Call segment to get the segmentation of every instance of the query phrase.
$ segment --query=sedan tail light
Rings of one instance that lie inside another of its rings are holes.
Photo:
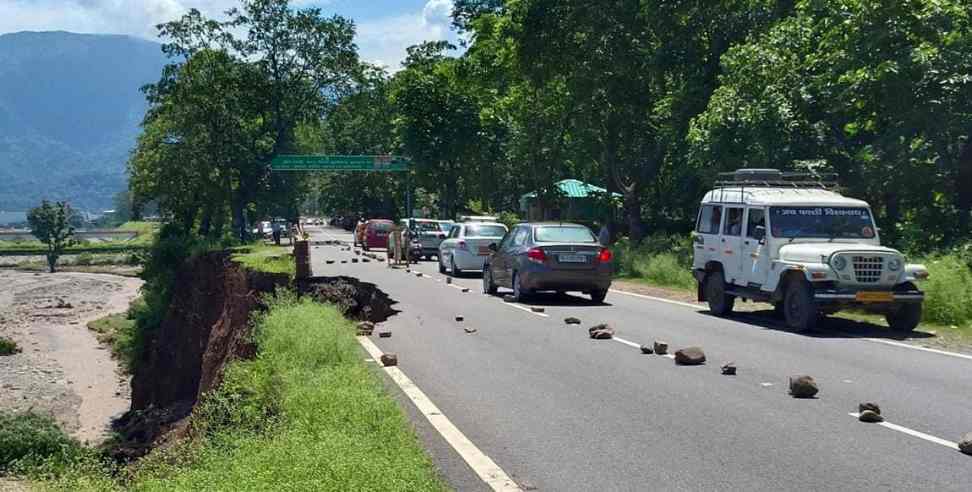
[[[535,262],[542,263],[546,261],[546,257],[545,253],[542,249],[536,248],[531,248],[527,253],[528,259]]]
[[[598,260],[602,263],[610,262],[612,260],[613,256],[610,250],[606,248],[603,248],[598,256]]]

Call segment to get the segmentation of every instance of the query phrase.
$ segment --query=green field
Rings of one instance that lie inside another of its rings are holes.
[[[159,224],[150,222],[128,222],[115,229],[122,231],[137,231],[136,237],[129,240],[118,240],[98,242],[93,242],[82,240],[67,248],[64,254],[97,253],[119,253],[146,250],[150,247],[155,234],[158,230]],[[31,255],[41,255],[46,253],[46,246],[38,240],[15,240],[13,241],[0,241],[0,255],[14,256]]]

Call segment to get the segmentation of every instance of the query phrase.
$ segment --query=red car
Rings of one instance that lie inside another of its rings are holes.
[[[372,248],[379,248],[383,249],[387,248],[388,242],[388,237],[394,225],[393,221],[385,219],[373,219],[367,221],[365,225],[364,241],[362,246],[366,251]]]

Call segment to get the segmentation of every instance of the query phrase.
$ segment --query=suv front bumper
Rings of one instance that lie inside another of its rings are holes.
[[[832,290],[816,290],[814,293],[814,300],[821,303],[844,303],[867,304],[898,303],[921,303],[924,299],[924,293],[918,290],[902,291],[854,291]],[[879,296],[868,296],[872,294],[882,294]]]

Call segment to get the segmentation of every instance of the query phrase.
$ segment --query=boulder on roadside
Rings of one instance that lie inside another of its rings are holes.
[[[457,322],[461,322],[464,321],[464,316],[462,315],[456,315],[455,317],[455,321]]]
[[[656,341],[653,343],[653,347],[655,354],[660,355],[666,355],[668,351],[669,343],[661,341]]]
[[[720,367],[723,375],[736,375],[737,369],[734,362],[728,362]]]
[[[680,349],[675,352],[675,363],[679,365],[700,365],[706,363],[706,357],[703,350],[699,347],[689,347]]]
[[[878,413],[871,410],[863,410],[859,416],[859,421],[863,422],[872,423],[876,423],[883,422],[884,418]]]
[[[601,323],[603,324],[598,324],[590,327],[588,330],[591,334],[595,332],[595,331],[602,330],[611,329],[610,325],[609,325],[605,323]]]
[[[336,262],[333,260],[326,260],[326,264],[333,264]]]
[[[387,353],[382,355],[380,359],[382,364],[386,367],[393,366],[397,366],[398,359],[397,358],[397,354],[391,353]]]
[[[565,324],[572,325],[577,324],[581,324],[581,320],[575,317],[569,317],[564,319]]]
[[[446,284],[452,284],[453,280],[452,281],[452,277],[446,277]]]
[[[545,308],[536,306],[532,306],[531,309],[532,312],[539,313],[543,313],[545,312]]]
[[[362,262],[366,263],[370,263],[371,260],[368,258],[362,258]]]
[[[801,375],[797,376],[791,376],[789,379],[789,390],[791,395],[795,398],[812,398],[819,392],[819,388],[816,383],[813,377],[806,375]]]
[[[613,338],[614,330],[610,328],[596,330],[590,333],[590,337],[593,339],[600,340],[610,339]]]
[[[461,289],[461,292],[466,293],[470,292],[470,289],[466,287],[465,287]]]
[[[422,272],[417,272],[416,275],[416,277],[422,277],[424,276]]]
[[[351,261],[351,263],[358,263],[358,258],[352,258]]]
[[[392,332],[390,331],[379,331],[378,335],[379,335],[380,338],[388,338],[392,336]]]
[[[972,455],[972,433],[967,433],[958,443],[959,450],[963,453],[968,455]]]
[[[651,354],[653,353],[653,349],[651,346],[647,345],[641,345],[640,348],[642,354]]]
[[[465,333],[469,334],[476,333],[478,329],[470,327],[465,327],[464,329]]]
[[[859,404],[859,412],[862,413],[869,410],[877,414],[881,415],[881,409],[876,403],[866,402]]]
[[[374,323],[367,321],[363,321],[357,324],[357,332],[358,336],[369,336],[373,333],[374,327]]]

